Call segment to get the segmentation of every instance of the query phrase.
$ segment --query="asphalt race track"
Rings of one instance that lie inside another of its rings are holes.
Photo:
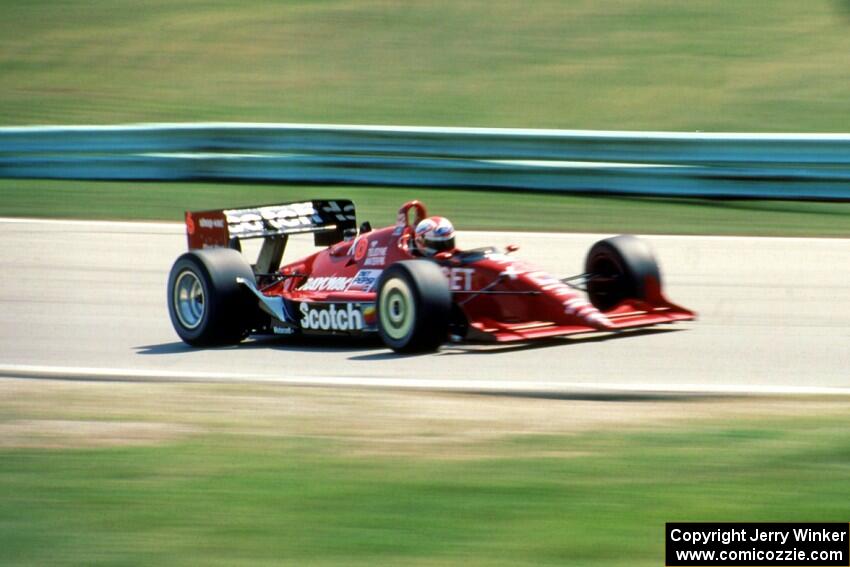
[[[172,330],[166,308],[166,278],[172,262],[186,247],[183,225],[167,224],[0,219],[2,286],[0,290],[0,375],[83,379],[194,380],[264,380],[311,384],[339,384],[484,390],[774,392],[850,393],[850,239],[755,238],[647,236],[659,257],[669,298],[699,312],[700,320],[655,331],[507,346],[449,345],[436,354],[405,357],[395,355],[377,342],[278,339],[247,342],[239,347],[199,350],[183,345]],[[519,256],[560,276],[580,272],[585,252],[599,234],[461,233],[461,246],[520,244]],[[310,239],[294,240],[285,258],[293,258],[313,248]]]

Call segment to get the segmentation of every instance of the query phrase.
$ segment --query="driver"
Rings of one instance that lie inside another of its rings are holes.
[[[440,252],[455,250],[455,231],[453,225],[447,218],[437,216],[433,216],[420,221],[415,228],[414,235],[414,243],[416,248],[422,255],[430,257]]]

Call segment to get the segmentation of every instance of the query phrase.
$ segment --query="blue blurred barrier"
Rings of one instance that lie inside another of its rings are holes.
[[[822,199],[850,199],[850,134],[733,134],[606,132],[587,131],[265,124],[156,124],[122,126],[0,127],[0,177],[29,178],[137,180],[231,180],[450,187],[480,187],[653,195]]]

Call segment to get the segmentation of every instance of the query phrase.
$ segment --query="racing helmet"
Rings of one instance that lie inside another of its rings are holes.
[[[436,216],[432,216],[420,221],[415,228],[414,235],[414,242],[416,247],[423,255],[430,256],[445,251],[455,249],[455,231],[453,225],[447,218]]]

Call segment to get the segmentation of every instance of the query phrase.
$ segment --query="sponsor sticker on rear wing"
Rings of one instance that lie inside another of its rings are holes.
[[[327,246],[342,240],[346,230],[356,229],[356,216],[354,204],[349,200],[313,200],[245,208],[192,212],[187,210],[185,218],[189,249],[230,246],[235,241],[252,238],[265,238],[284,235],[311,233],[315,234],[315,245]]]

